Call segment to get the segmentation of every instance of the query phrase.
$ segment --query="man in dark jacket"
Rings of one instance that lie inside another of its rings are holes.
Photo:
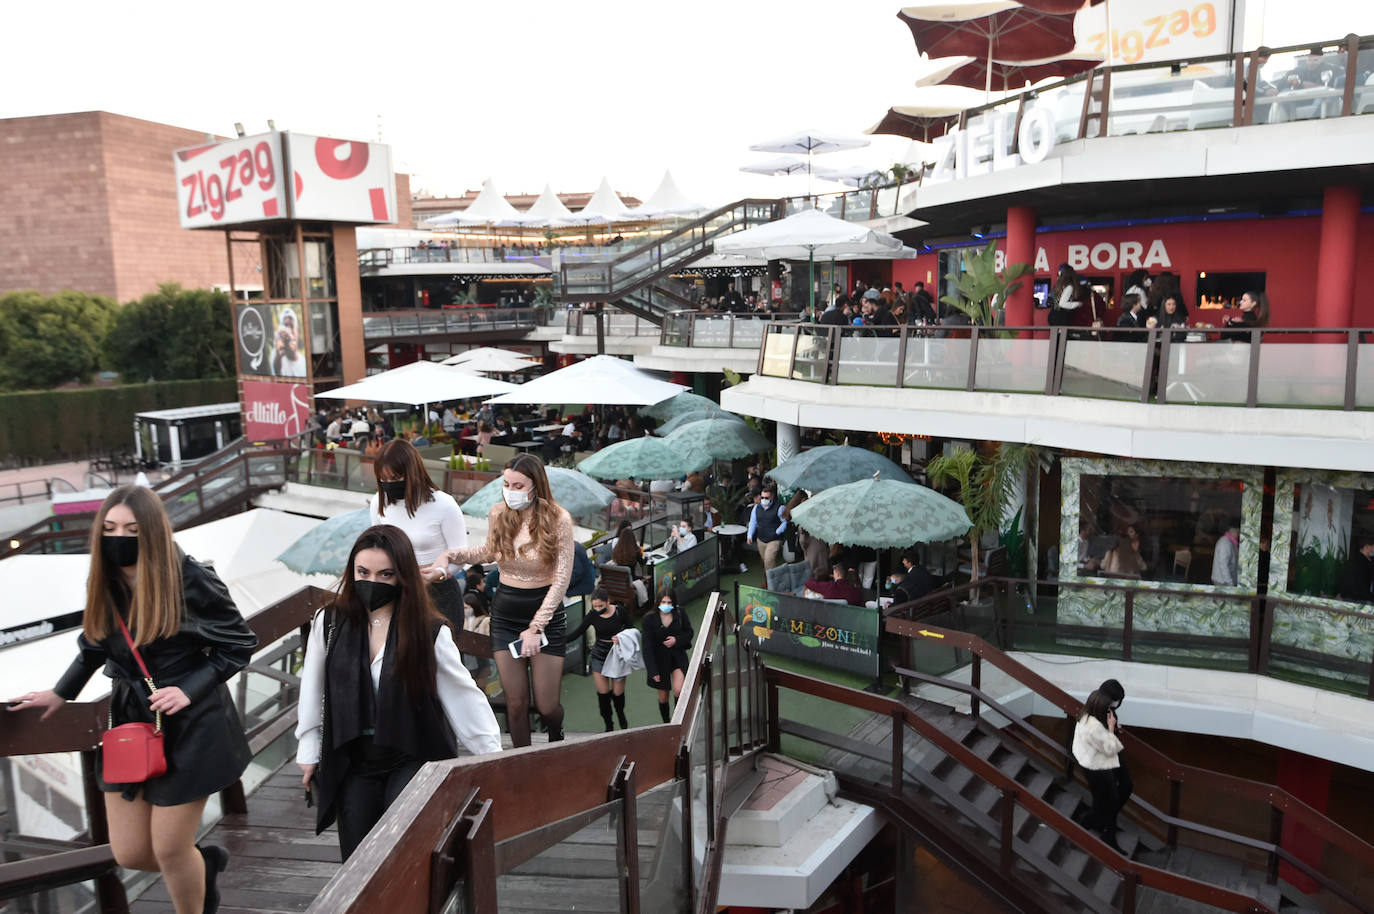
[[[827,325],[842,326],[847,323],[844,316],[842,301],[838,298],[831,301],[827,308],[820,314],[818,323],[822,325]]]
[[[726,292],[721,300],[719,310],[728,312],[737,313],[747,311],[745,300],[735,287],[734,282],[730,282]]]
[[[1374,541],[1366,541],[1350,556],[1343,576],[1340,594],[1342,599],[1359,602],[1374,602]]]
[[[928,594],[932,588],[932,582],[929,574],[914,550],[907,550],[901,559],[903,571],[892,576],[894,603],[910,602]]]

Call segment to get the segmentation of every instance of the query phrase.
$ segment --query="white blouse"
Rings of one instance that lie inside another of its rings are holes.
[[[442,626],[435,640],[437,694],[449,724],[460,743],[473,754],[502,751],[499,727],[485,693],[480,690],[465,667],[448,626]],[[299,741],[296,761],[300,764],[318,764],[320,757],[321,712],[325,678],[324,661],[324,623],[318,616],[311,630],[301,676],[296,735]],[[386,645],[369,664],[374,689],[381,689],[381,674]]]
[[[379,508],[380,494],[374,494],[369,505],[370,522],[374,525],[385,524],[396,526],[408,535],[420,566],[433,563],[444,550],[467,547],[468,538],[465,520],[458,503],[450,494],[434,490],[432,499],[421,504],[413,516],[409,514],[403,501],[392,502],[383,513]],[[462,565],[451,564],[448,570],[451,577],[462,571]]]

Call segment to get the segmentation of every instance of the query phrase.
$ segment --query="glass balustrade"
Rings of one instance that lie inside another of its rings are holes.
[[[976,390],[1007,392],[1041,393],[1045,390],[1048,367],[1054,343],[1048,338],[1001,338],[979,335],[975,385]],[[911,342],[908,343],[908,358],[911,352]]]
[[[862,331],[857,333],[846,331],[840,336],[837,369],[837,382],[841,384],[853,384],[873,386],[895,386],[896,382],[900,340],[895,336],[875,336],[873,331]]]
[[[921,336],[908,339],[906,355],[902,368],[902,383],[903,387],[942,389],[963,389],[967,388],[969,361],[973,342],[968,338]]]
[[[1108,136],[1172,132],[1205,128],[1234,126],[1235,80],[1231,60],[1178,65],[1167,64],[1112,73],[1108,125]]]
[[[1153,348],[1146,343],[1146,337],[1142,334],[1136,339],[1121,341],[1098,338],[1068,338],[1066,343],[1063,373],[1060,392],[1065,395],[1108,399],[1140,401],[1141,387],[1146,370],[1146,360],[1153,357]]]
[[[803,326],[799,330],[795,358],[793,362],[791,377],[796,380],[815,381],[822,382],[826,380],[830,348],[830,338],[828,332]]]
[[[1239,343],[1216,343],[1206,341],[1203,333],[1189,333],[1180,342],[1180,335],[1174,335],[1169,352],[1168,381],[1165,392],[1169,403],[1208,405],[1243,405],[1246,401],[1250,347]]]
[[[1304,342],[1311,336],[1279,337],[1266,334],[1260,346],[1256,402],[1258,406],[1292,406],[1314,408],[1342,408],[1345,401],[1346,370],[1348,345],[1344,343]]]
[[[786,378],[790,376],[790,369],[793,348],[796,343],[796,336],[798,329],[795,325],[772,328],[765,338],[761,374],[772,377]]]

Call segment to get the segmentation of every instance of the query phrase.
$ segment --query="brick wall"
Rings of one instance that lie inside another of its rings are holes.
[[[63,289],[73,289],[115,296],[115,269],[109,234],[106,182],[101,145],[101,114],[85,113],[0,120],[0,292],[34,288],[47,295]]]

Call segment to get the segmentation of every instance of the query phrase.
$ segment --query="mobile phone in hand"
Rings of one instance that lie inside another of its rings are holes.
[[[509,644],[509,649],[513,657],[517,659],[522,659],[521,648],[522,647],[521,640],[517,638]],[[540,645],[541,649],[549,644],[546,634],[540,633]]]

